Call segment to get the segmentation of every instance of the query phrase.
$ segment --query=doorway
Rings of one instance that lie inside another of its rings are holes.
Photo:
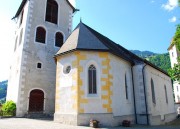
[[[34,91],[33,89],[30,93],[29,102],[29,112],[43,112],[44,108],[44,92],[42,90],[36,89]]]

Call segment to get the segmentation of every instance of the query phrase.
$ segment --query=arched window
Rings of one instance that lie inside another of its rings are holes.
[[[152,77],[151,80],[151,87],[152,97],[152,101],[155,105],[156,103],[155,94],[154,83]]]
[[[15,42],[14,51],[16,51],[17,43],[18,37],[17,35]]]
[[[38,27],[36,31],[36,42],[45,43],[46,35],[46,30],[42,27]]]
[[[21,29],[19,40],[19,45],[20,45],[22,41],[23,29]]]
[[[57,47],[61,47],[63,44],[64,39],[62,33],[58,32],[57,31],[55,38],[55,46]]]
[[[88,69],[88,89],[89,87],[88,92],[90,94],[97,94],[97,87],[96,74],[96,67],[94,65],[90,65]]]
[[[125,73],[125,88],[126,98],[128,101],[128,91],[127,78]]]
[[[21,25],[23,21],[24,9],[21,14],[20,25]]]
[[[168,98],[166,85],[164,85],[165,94],[166,102],[167,104],[168,102]]]
[[[177,101],[180,102],[180,96],[178,94],[177,97]]]
[[[56,1],[54,0],[47,0],[46,15],[46,19],[45,17],[46,21],[56,24],[57,24],[58,14],[58,5]]]

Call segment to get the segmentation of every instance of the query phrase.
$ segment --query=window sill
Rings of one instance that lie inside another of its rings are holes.
[[[97,94],[87,94],[87,98],[92,99],[100,99],[99,95]]]

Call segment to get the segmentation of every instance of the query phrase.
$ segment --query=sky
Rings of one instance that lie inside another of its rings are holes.
[[[84,23],[117,43],[130,50],[139,50],[143,51],[148,50],[157,53],[167,53],[167,49],[176,30],[176,25],[180,23],[180,8],[178,5],[177,0],[70,0],[75,7],[81,10],[74,14],[73,25],[73,29],[77,26],[81,19],[83,23]],[[22,0],[9,0],[1,1],[0,8],[0,61],[1,59],[0,68],[0,81],[8,79],[11,59],[13,55],[13,51],[15,42],[15,22],[11,19],[15,14]]]

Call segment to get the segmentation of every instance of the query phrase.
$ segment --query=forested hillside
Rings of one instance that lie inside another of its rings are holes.
[[[132,52],[138,56],[145,59],[149,61],[153,64],[157,66],[167,72],[167,70],[171,68],[170,63],[170,58],[168,53],[162,54],[158,54],[148,51],[130,50],[132,51],[130,52]]]
[[[146,59],[155,65],[161,68],[162,69],[167,72],[169,68],[170,70],[171,67],[169,54],[167,53],[165,54],[157,54],[157,55],[146,58]]]
[[[148,51],[144,51],[134,50],[130,50],[131,52],[142,58],[145,58],[156,55],[158,54]]]
[[[2,81],[4,82],[0,82],[0,103],[3,103],[5,101],[6,97],[7,89],[7,85],[8,81]]]

